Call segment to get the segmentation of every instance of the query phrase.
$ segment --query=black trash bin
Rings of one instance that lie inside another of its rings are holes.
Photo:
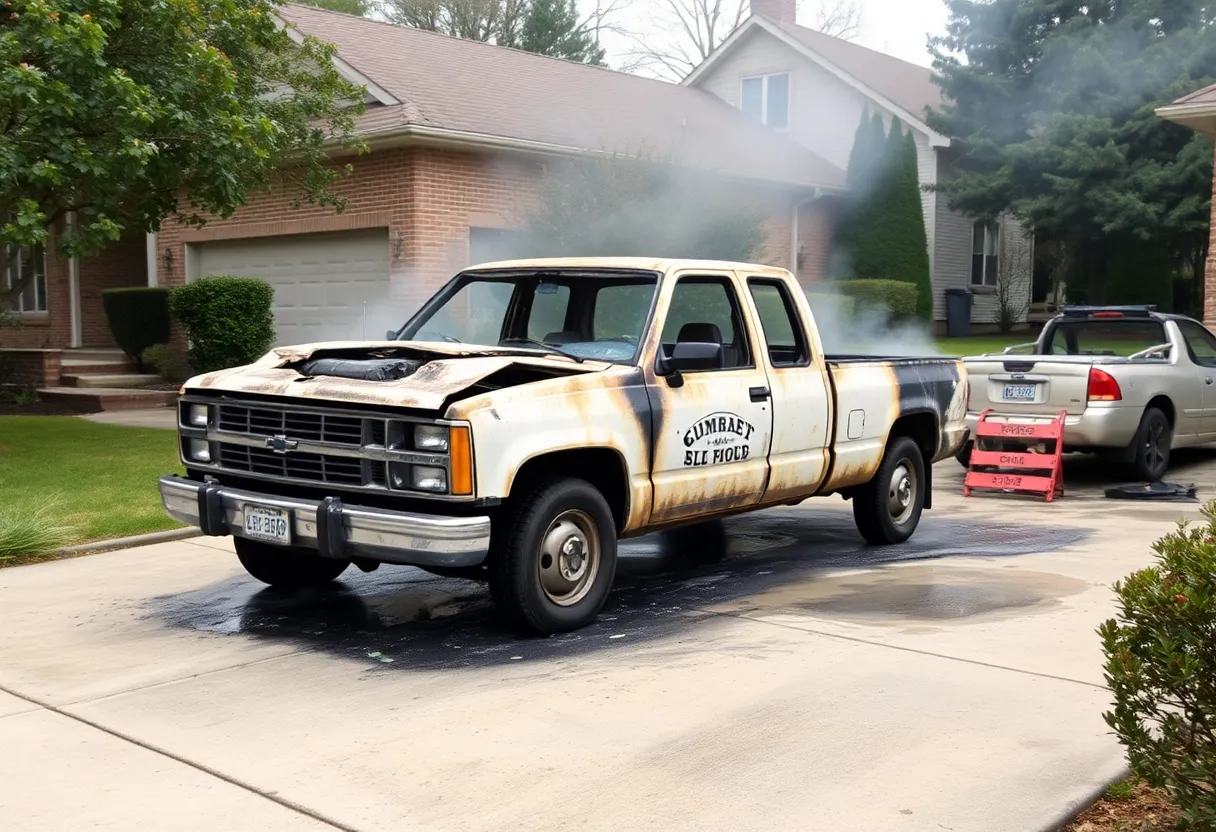
[[[945,290],[945,295],[947,326],[947,337],[966,337],[970,335],[971,314],[972,300],[973,296],[971,290],[954,288]]]

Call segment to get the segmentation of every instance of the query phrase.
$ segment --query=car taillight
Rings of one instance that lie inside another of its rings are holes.
[[[1109,373],[1097,368],[1091,368],[1088,381],[1088,401],[1121,401],[1121,390],[1116,380]]]

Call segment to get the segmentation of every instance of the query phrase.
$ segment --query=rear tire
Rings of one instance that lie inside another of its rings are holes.
[[[970,468],[970,463],[971,455],[974,448],[974,441],[967,441],[962,447],[955,456],[955,458],[963,468]]]
[[[234,544],[239,561],[250,575],[260,581],[273,587],[296,588],[323,586],[332,582],[342,574],[350,564],[350,561],[324,558],[312,552],[280,547],[240,537],[234,537]]]
[[[1139,481],[1150,482],[1159,481],[1165,474],[1168,468],[1173,436],[1172,428],[1166,415],[1158,408],[1148,407],[1143,415],[1134,440],[1133,469]]]
[[[907,437],[898,437],[891,441],[884,454],[883,460],[871,481],[859,488],[852,499],[856,528],[868,542],[875,545],[887,545],[901,543],[909,539],[917,528],[923,510],[927,480],[922,451],[915,441]]]
[[[498,519],[492,533],[492,551],[489,570],[490,590],[497,609],[512,626],[528,634],[545,635],[576,630],[593,622],[605,604],[613,584],[617,559],[616,524],[607,502],[597,489],[581,479],[561,478],[544,481],[531,490],[520,502],[514,502]]]

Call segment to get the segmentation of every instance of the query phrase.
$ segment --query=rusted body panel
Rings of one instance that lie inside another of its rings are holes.
[[[460,344],[423,342],[328,343],[275,349],[252,365],[200,376],[187,383],[184,391],[240,400],[242,396],[371,407],[471,428],[473,494],[434,501],[436,513],[461,500],[491,506],[512,496],[520,470],[542,455],[593,449],[609,450],[624,470],[627,502],[620,533],[625,534],[832,493],[870,481],[879,466],[893,427],[904,417],[927,413],[935,420],[931,455],[937,460],[958,451],[965,433],[965,377],[960,360],[839,360],[824,355],[812,311],[790,272],[745,264],[627,259],[533,261],[486,265],[477,271],[512,269],[650,269],[662,276],[635,364],[581,361],[558,356],[501,354]],[[677,383],[659,373],[657,358],[663,354],[663,329],[676,285],[685,277],[723,281],[737,295],[743,326],[737,349],[747,348],[748,366],[685,373]],[[748,279],[776,281],[789,288],[809,353],[798,366],[774,367]],[[307,358],[348,351],[377,355],[408,351],[426,358],[415,372],[397,381],[373,381],[327,376],[305,377],[294,366]],[[493,381],[525,369],[525,380]]]

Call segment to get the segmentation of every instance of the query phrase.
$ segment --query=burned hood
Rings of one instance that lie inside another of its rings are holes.
[[[480,385],[477,392],[552,378],[600,371],[612,365],[590,361],[578,363],[564,358],[483,352],[452,344],[341,342],[277,348],[253,364],[198,376],[186,383],[186,391],[215,391],[376,405],[433,411],[441,411],[452,398]],[[380,366],[400,362],[401,370],[376,380],[319,373],[316,368],[335,366],[357,369],[359,365]]]

